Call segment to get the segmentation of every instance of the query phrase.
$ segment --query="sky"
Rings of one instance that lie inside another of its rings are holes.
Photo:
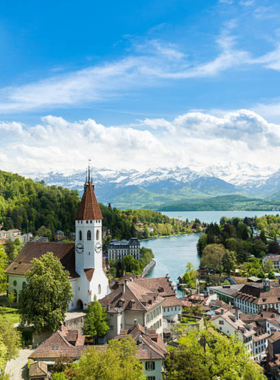
[[[261,167],[280,167],[280,2],[276,0],[155,0],[112,1],[63,0],[57,1],[11,0],[0,3],[0,169],[24,174],[85,169],[89,157],[93,166],[114,169],[134,169],[144,170],[157,167],[189,167],[195,170],[220,163],[248,163]]]

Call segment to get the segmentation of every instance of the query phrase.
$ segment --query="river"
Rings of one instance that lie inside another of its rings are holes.
[[[178,277],[185,272],[186,263],[191,262],[197,269],[199,265],[200,260],[197,254],[196,245],[199,238],[199,234],[194,234],[190,235],[184,235],[153,239],[142,241],[140,245],[152,249],[155,257],[156,265],[150,273],[148,277],[163,277],[168,273],[172,281],[177,282]],[[244,218],[245,217],[254,217],[255,215],[259,217],[268,214],[278,215],[280,212],[266,211],[211,211],[205,212],[201,211],[193,212],[164,212],[165,215],[183,220],[189,219],[190,221],[196,218],[203,222],[209,223],[214,222],[218,222],[223,215],[229,218],[236,217]]]

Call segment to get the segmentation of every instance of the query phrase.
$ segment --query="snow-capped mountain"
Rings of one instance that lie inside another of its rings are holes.
[[[244,163],[238,164],[218,164],[214,166],[210,166],[200,171],[191,170],[190,168],[162,168],[150,169],[145,171],[131,170],[113,170],[105,168],[92,168],[91,171],[92,180],[96,187],[96,193],[100,202],[105,203],[110,202],[118,207],[125,207],[126,204],[133,206],[141,197],[141,204],[161,204],[169,202],[184,200],[190,198],[204,198],[212,196],[231,194],[239,194],[265,198],[271,196],[280,190],[280,171],[273,167],[259,168],[253,165]],[[59,173],[52,172],[45,175],[38,175],[34,174],[30,177],[37,180],[44,180],[47,185],[56,185],[78,190],[81,195],[86,177],[86,171],[76,171],[71,174]]]
[[[104,203],[111,202],[113,203],[117,197],[127,193],[136,193],[141,189],[152,194],[167,196],[172,200],[173,194],[188,189],[189,196],[193,193],[200,197],[221,194],[229,194],[238,192],[239,190],[236,186],[218,178],[205,174],[194,171],[188,168],[182,168],[176,167],[174,168],[163,168],[151,169],[142,172],[135,170],[116,170],[93,168],[91,170],[92,180],[96,187],[96,192],[99,200]],[[45,175],[31,175],[35,180],[44,180],[47,185],[56,185],[78,190],[81,194],[86,176],[86,171],[79,171],[72,174],[56,173],[52,172]]]
[[[206,168],[201,171],[201,174],[203,174],[219,178],[238,187],[248,191],[252,189],[258,188],[265,184],[270,177],[276,172],[278,168],[273,166],[267,167],[259,167],[251,164],[245,163],[223,163],[221,164],[213,165]]]

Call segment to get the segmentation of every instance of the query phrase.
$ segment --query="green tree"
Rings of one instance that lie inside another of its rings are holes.
[[[274,270],[274,266],[271,260],[269,259],[263,263],[263,269],[265,273],[269,273],[267,272],[272,271]]]
[[[202,330],[191,332],[186,336],[179,339],[180,346],[166,360],[166,377],[170,380],[183,380],[187,379],[192,380],[208,379],[239,380],[265,380],[262,368],[249,358],[249,354],[246,350],[245,346],[238,341],[235,337],[228,337],[223,335],[206,325],[206,328]],[[185,371],[182,368],[183,362]],[[194,367],[198,372],[194,372]],[[189,357],[194,360],[188,360]]]
[[[0,315],[0,342],[1,342],[5,345],[6,349],[5,359],[8,361],[17,357],[19,351],[20,343],[20,334],[16,328],[14,328],[13,323],[9,322],[6,317],[5,314],[1,314],[3,315]]]
[[[196,289],[196,286],[197,272],[194,267],[192,263],[188,262],[186,267],[186,271],[182,279],[183,283],[187,285],[189,288]]]
[[[7,357],[7,348],[4,343],[0,335],[0,379],[4,373],[4,368],[7,360],[6,355]]]
[[[267,244],[267,241],[265,231],[262,229],[260,235],[260,239],[265,243],[263,244]]]
[[[228,275],[229,276],[231,271],[233,271],[236,269],[237,265],[236,257],[233,251],[225,250],[222,260],[223,269]]]
[[[8,286],[7,279],[7,277],[5,271],[6,268],[8,263],[8,259],[4,249],[4,245],[0,245],[0,293],[2,293],[6,291]]]
[[[40,331],[44,329],[55,331],[58,329],[59,325],[65,318],[65,314],[68,308],[68,305],[73,296],[72,287],[69,280],[69,272],[64,269],[59,259],[51,253],[47,253],[39,259],[32,260],[33,268],[26,273],[27,285],[20,293],[19,300],[19,311],[22,323],[34,324],[35,330]]]
[[[67,380],[67,378],[63,372],[56,372],[52,374],[51,379],[52,380]]]
[[[222,262],[223,257],[225,253],[225,249],[223,245],[221,244],[211,244],[207,245],[203,252],[203,253],[200,264],[201,267],[207,267],[208,269],[212,269],[217,272],[221,272],[223,263]]]
[[[98,301],[95,295],[94,300],[94,301],[89,304],[85,310],[86,314],[84,321],[83,334],[88,335],[95,337],[104,336],[109,329],[106,310],[104,307],[103,309],[101,305]]]
[[[268,274],[268,278],[271,279],[275,279],[276,277],[273,271],[271,269]]]
[[[143,371],[143,367],[140,361],[135,355],[137,352],[137,344],[130,336],[126,336],[119,341],[117,340],[110,340],[105,352],[99,351],[94,347],[90,347],[81,357],[76,372],[75,380],[96,380],[100,379],[105,380],[144,380]]]
[[[200,236],[197,244],[197,251],[199,255],[202,255],[203,251],[207,245],[207,236],[208,235],[204,234]]]
[[[18,253],[15,243],[10,239],[8,239],[6,244],[5,247],[5,251],[8,258],[9,262],[13,262],[15,259]]]

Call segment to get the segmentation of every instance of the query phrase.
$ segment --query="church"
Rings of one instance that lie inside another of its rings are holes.
[[[25,274],[32,266],[31,261],[36,258],[38,259],[47,252],[52,252],[55,256],[59,258],[62,264],[69,273],[69,277],[73,290],[74,295],[73,299],[69,305],[69,310],[80,309],[84,309],[89,302],[93,301],[96,294],[98,300],[104,297],[110,292],[108,280],[103,268],[102,243],[102,214],[94,192],[94,185],[90,181],[90,169],[84,188],[83,196],[75,217],[75,243],[34,242],[27,242],[22,250],[13,263],[10,264],[6,270],[9,284],[9,292],[14,291],[17,302],[20,292],[26,284]]]

